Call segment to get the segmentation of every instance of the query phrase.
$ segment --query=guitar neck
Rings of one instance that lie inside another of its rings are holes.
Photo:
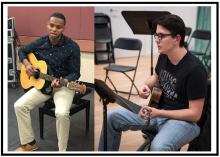
[[[48,75],[49,74],[40,73],[40,78],[44,79],[51,82],[55,79],[56,79],[58,78]],[[66,81],[65,82],[63,78],[62,80],[61,78],[60,83],[62,86],[67,86],[67,82]]]

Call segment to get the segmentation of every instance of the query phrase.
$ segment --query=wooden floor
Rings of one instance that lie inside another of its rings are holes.
[[[144,140],[140,131],[126,131],[128,132],[123,132],[121,141],[120,150],[121,151],[135,151],[140,145]],[[139,63],[135,80],[135,84],[136,84],[138,88],[144,80],[150,76],[150,56],[143,56],[142,58],[141,56]],[[94,108],[95,114],[95,127],[94,125],[95,131],[95,150],[99,149],[98,148],[99,138],[102,125],[103,118],[102,114],[103,114],[102,104],[103,103],[99,102],[99,97],[96,92],[95,97],[95,110]],[[113,73],[113,71],[110,75],[110,76],[114,84],[117,88],[118,89],[126,91],[130,90],[129,89],[131,84],[129,80],[123,74],[117,73]],[[105,72],[103,68],[107,65],[105,64],[100,64],[95,66],[95,78],[103,80],[105,79]],[[127,58],[117,59],[116,64],[135,65],[136,57],[129,57],[131,58]],[[142,99],[138,96],[132,95],[130,100],[135,102],[138,104],[142,104],[147,103],[147,100]],[[120,106],[116,104],[109,104],[108,107],[108,111],[113,109],[115,108],[119,108]],[[154,64],[156,61],[158,56],[154,56],[155,59]],[[123,94],[121,94],[122,96],[126,97],[129,95]],[[108,81],[107,84],[111,87],[112,87]],[[137,93],[136,92],[133,88],[133,93]],[[133,75],[132,71],[129,75]]]
[[[121,145],[120,146],[120,151],[135,151],[144,141],[141,131],[127,131],[122,133]],[[94,111],[95,119],[94,117],[95,122],[94,124],[95,132],[94,130],[95,136],[95,151],[99,150],[98,149],[99,138],[101,130],[103,119],[103,106],[101,102],[99,101],[99,97],[95,91],[95,103],[94,101],[95,107]],[[151,67],[150,59],[150,55],[147,56],[142,56],[140,59],[139,63],[135,80],[135,83],[139,88],[143,81],[149,77],[150,77],[150,65]],[[117,88],[118,89],[128,91],[130,88],[130,82],[123,74],[117,73],[113,73],[113,71],[110,75],[110,76],[114,84]],[[105,79],[105,72],[103,68],[108,64],[100,64],[95,66],[95,78],[103,80]],[[136,57],[128,57],[130,58],[125,58],[117,59],[116,64],[135,65]],[[130,100],[140,105],[147,104],[148,100],[140,98],[140,97],[136,95],[132,95]],[[120,108],[120,106],[114,103],[115,104],[109,104],[108,107],[108,111],[109,111],[115,108]],[[153,66],[155,69],[156,60],[157,62],[158,55],[154,55]],[[122,96],[127,98],[128,95],[124,94],[119,94]],[[112,87],[108,81],[107,84],[111,87],[112,89]],[[133,93],[137,93],[136,92],[133,87]],[[187,147],[184,148],[180,150],[184,150],[183,151],[187,149]],[[132,75],[133,73],[132,72],[128,75]]]

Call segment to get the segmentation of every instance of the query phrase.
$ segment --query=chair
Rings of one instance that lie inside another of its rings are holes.
[[[198,123],[201,129],[200,131],[200,135],[192,141],[189,144],[188,152],[189,151],[211,151],[211,82],[212,81],[208,80],[207,95],[205,102],[204,108],[203,111],[202,117]]]
[[[211,151],[211,81],[209,80],[207,80],[207,92],[206,96],[202,115],[198,123],[197,124],[199,125],[200,129],[200,135],[189,143],[188,151]],[[157,129],[153,127],[148,130],[142,130],[143,134],[143,136],[145,139],[144,143],[136,150],[139,151],[149,150],[151,142],[156,135],[157,133]]]
[[[207,70],[210,69],[211,51],[210,53],[211,39],[211,31],[207,30],[200,30],[198,29],[193,32],[191,37],[187,45],[188,45],[188,51],[193,54],[201,60],[204,64]],[[200,44],[200,49],[195,49],[195,45],[198,44]]]
[[[95,16],[95,64],[102,63],[108,63],[113,62],[114,64],[115,60],[113,48],[113,43],[111,25],[111,21],[108,15],[101,13],[96,13]],[[107,54],[107,60],[98,60],[98,54]]]
[[[137,60],[135,66],[130,66],[129,63],[126,65],[110,64],[104,68],[106,71],[105,83],[107,80],[107,79],[109,80],[117,94],[118,92],[122,93],[126,93],[129,94],[128,97],[128,101],[130,98],[130,94],[131,96],[133,85],[136,89],[138,94],[139,94],[138,90],[134,82],[137,69],[139,60],[142,47],[142,43],[139,39],[125,38],[119,38],[115,41],[114,48],[114,49],[118,48],[116,49],[130,50],[126,52],[129,53],[130,53],[134,51],[137,53],[138,51]],[[110,70],[112,72],[118,72],[122,73],[126,76],[127,76],[130,81],[131,81],[131,85],[130,90],[129,92],[121,91],[117,90],[110,78],[109,75]],[[131,77],[126,73],[128,72],[132,72],[130,71],[134,71],[133,77]]]
[[[188,44],[190,37],[191,31],[192,33],[192,28],[190,27],[185,27],[185,40],[184,45],[187,50],[188,48]]]
[[[90,131],[89,130],[90,106],[90,101],[88,100],[83,99],[82,97],[86,95],[92,91],[88,89],[84,95],[77,93],[75,94],[72,105],[70,111],[69,115],[71,116],[76,113],[84,109],[85,109],[86,115],[86,132]],[[45,102],[44,106],[40,107],[39,108],[39,115],[40,133],[40,138],[43,139],[44,139],[43,132],[44,134],[44,115],[47,115],[55,118],[55,105],[52,98]]]

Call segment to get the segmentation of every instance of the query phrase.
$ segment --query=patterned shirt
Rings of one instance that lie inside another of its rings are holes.
[[[78,80],[80,76],[80,49],[77,43],[76,43],[65,35],[62,35],[61,39],[59,40],[58,44],[54,45],[50,43],[48,35],[44,36],[43,36],[29,44],[19,49],[18,53],[20,61],[22,62],[27,56],[27,54],[31,52],[35,54],[36,58],[39,60],[44,60],[47,64],[50,71],[54,77],[58,78],[62,77],[65,78],[69,80]]]

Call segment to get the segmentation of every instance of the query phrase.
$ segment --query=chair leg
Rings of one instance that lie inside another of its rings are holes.
[[[147,150],[148,151],[150,147],[151,141],[145,140],[145,142],[136,150],[139,151],[146,151]]]
[[[139,92],[134,82],[134,77],[133,79],[126,73],[122,73],[126,75],[131,82],[132,84],[131,85],[129,94],[128,99],[129,100],[131,95],[133,86],[134,86],[137,91],[137,92],[139,96]]]
[[[89,132],[89,124],[90,120],[89,122],[90,118],[90,100],[86,105],[86,132]]]
[[[109,81],[113,87],[116,93],[118,93],[118,91],[111,80],[108,75],[109,71],[107,69],[106,71],[105,84],[108,78]]]
[[[39,125],[40,129],[40,138],[43,139],[44,139],[43,135],[44,125],[44,114],[41,107],[40,109],[39,107],[39,123],[40,127]]]
[[[94,51],[95,55],[95,64],[98,64],[98,58],[97,60],[98,55],[97,57],[96,47],[96,43],[95,45],[95,53]]]
[[[107,77],[109,81],[112,85],[114,89],[115,92],[118,93],[118,91],[113,83],[109,77],[107,75]]]
[[[112,53],[113,63],[115,63],[115,59],[113,45],[111,51]]]
[[[114,49],[113,42],[112,40],[109,44],[110,46],[111,58],[112,56],[112,62],[115,63]]]
[[[110,50],[111,52],[110,47],[108,42],[107,44],[107,56],[108,64],[112,63],[111,62],[110,57]]]
[[[108,72],[110,71],[106,70],[105,83],[106,83],[108,75]]]

